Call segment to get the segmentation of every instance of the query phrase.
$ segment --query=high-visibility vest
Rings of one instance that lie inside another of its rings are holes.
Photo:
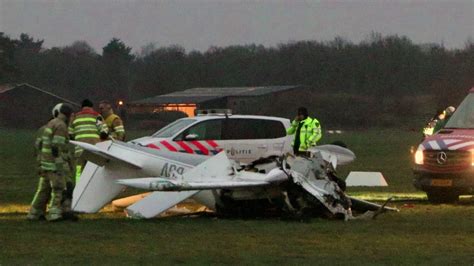
[[[116,139],[121,140],[123,141],[125,137],[125,131],[124,126],[122,121],[118,115],[111,113],[113,114],[111,114],[105,118],[105,124],[107,125],[109,133],[110,136]]]
[[[95,144],[100,141],[100,133],[106,129],[102,128],[102,118],[100,114],[89,107],[85,107],[79,112],[75,114],[69,129],[69,133],[74,136],[74,140],[75,140],[92,144]]]
[[[322,136],[320,122],[315,118],[307,117],[305,120],[299,121],[294,120],[291,125],[291,127],[287,129],[287,134],[291,135],[296,133],[299,124],[301,124],[300,134],[299,136],[295,136],[295,140],[291,143],[293,147],[296,139],[296,138],[300,137],[300,142],[299,151],[306,151],[310,146],[315,146]]]
[[[109,115],[105,120],[106,125],[108,126],[109,130],[112,130],[113,128],[113,123],[115,119],[119,118],[119,116],[115,114],[114,115],[113,113]]]

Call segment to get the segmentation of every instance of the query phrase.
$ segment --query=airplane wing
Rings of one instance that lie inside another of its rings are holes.
[[[355,154],[350,150],[336,145],[327,144],[329,145],[323,145],[312,147],[308,149],[311,152],[319,152],[325,161],[329,162],[336,168],[337,165],[343,165],[348,164],[356,159],[356,158]]]
[[[198,166],[185,173],[177,179],[173,179],[162,177],[153,177],[126,179],[120,179],[115,182],[118,184],[146,190],[157,191],[185,191],[217,189],[233,189],[272,185],[272,184],[279,183],[288,179],[287,174],[282,170],[277,168],[272,170],[267,174],[244,171],[237,172],[232,166],[225,153],[221,153],[198,165]]]
[[[109,150],[102,149],[94,145],[88,143],[76,141],[69,141],[74,145],[78,146],[84,150],[83,155],[87,161],[92,162],[97,165],[102,166],[111,161],[117,162],[117,163],[137,169],[141,169],[143,167],[139,163],[135,161],[130,157],[126,157],[116,153],[114,154],[108,151]],[[111,141],[106,141],[108,142],[99,143],[98,146],[109,147]]]
[[[157,177],[155,178],[146,178],[124,179],[117,180],[117,183],[131,187],[148,190],[155,191],[191,191],[195,190],[218,189],[233,189],[249,187],[262,186],[270,185],[270,182],[262,181],[245,181],[241,180],[235,181],[222,178],[216,180],[210,181],[206,181],[188,182],[184,181],[172,180],[164,178]]]

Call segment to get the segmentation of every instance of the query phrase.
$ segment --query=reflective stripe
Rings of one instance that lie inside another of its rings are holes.
[[[98,134],[83,134],[76,136],[75,139],[93,138],[98,138],[96,139],[100,138]]]
[[[56,196],[55,189],[51,189],[51,196],[50,201],[48,206],[48,210],[49,214],[50,215],[55,212],[58,213],[58,211],[57,209],[53,207],[53,205],[55,201]],[[52,181],[50,179],[50,187],[53,188],[54,186]]]
[[[115,132],[124,132],[125,130],[124,131],[124,126],[118,126],[114,128]]]
[[[218,147],[218,145],[215,141],[211,140],[208,140],[206,141],[211,147],[216,148]]]
[[[44,161],[42,161],[41,164],[47,166],[56,166],[55,163]]]
[[[79,181],[80,177],[82,173],[82,166],[80,165],[76,165],[75,181],[76,185]]]
[[[193,149],[186,144],[185,142],[181,141],[177,141],[177,144],[185,150],[185,152],[193,154],[191,153],[194,153]]]
[[[76,132],[78,130],[90,129],[91,130],[97,130],[97,125],[93,124],[82,124],[84,125],[79,125],[75,127]]]
[[[76,130],[75,133],[76,135],[80,135],[81,132],[95,132],[98,130],[96,129],[92,129],[88,128],[90,129],[86,129]]]
[[[52,149],[46,148],[43,147],[41,150],[41,152],[50,153],[51,154],[52,153]]]
[[[209,150],[207,148],[197,141],[191,141],[191,143],[195,146],[205,155],[209,155]]]
[[[56,135],[53,138],[52,143],[57,144],[62,144],[66,143],[66,138],[62,136]]]
[[[100,139],[99,120],[101,120],[101,117],[99,113],[95,112],[92,108],[85,107],[78,113],[76,113],[76,117],[72,123],[75,137],[75,141],[76,140],[88,143],[93,144],[97,143]],[[76,149],[76,155],[78,152]]]
[[[97,119],[97,118],[86,117],[84,118],[77,118],[73,121],[73,125],[74,125],[78,123],[85,122],[91,122],[95,123]]]
[[[61,141],[65,141],[66,139],[66,137],[58,135],[56,135],[53,137],[53,141],[56,139]]]
[[[40,192],[43,189],[44,177],[40,177],[38,186],[37,191],[36,191],[33,199],[31,205],[34,205],[35,201],[36,202]]]
[[[56,170],[56,164],[48,162],[42,161],[41,163],[41,167],[43,170],[47,170],[54,171]]]
[[[178,151],[176,148],[166,141],[164,140],[160,142],[161,144],[165,146],[168,150],[176,152],[177,151]]]
[[[51,134],[53,133],[52,129],[50,128],[45,128],[44,131],[44,133]]]
[[[154,149],[160,150],[160,149],[157,145],[153,144],[148,144],[147,147]]]
[[[83,150],[81,147],[77,146],[75,146],[75,153],[82,152]]]

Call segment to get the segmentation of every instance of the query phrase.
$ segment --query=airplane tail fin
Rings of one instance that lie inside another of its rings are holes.
[[[120,193],[124,187],[114,181],[114,173],[95,164],[89,162],[84,169],[80,179],[75,188],[73,193],[72,210],[77,212],[94,213],[98,211]]]

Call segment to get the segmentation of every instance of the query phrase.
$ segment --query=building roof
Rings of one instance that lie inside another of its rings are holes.
[[[132,102],[131,104],[167,104],[190,103],[199,103],[211,100],[233,96],[259,96],[284,91],[299,88],[303,86],[297,85],[291,86],[272,86],[250,87],[223,87],[201,88],[195,88],[152,97]]]
[[[0,84],[0,94],[8,92],[8,91],[23,87],[26,87],[40,92],[48,95],[52,97],[56,98],[62,102],[64,102],[77,106],[81,106],[77,103],[62,97],[50,92],[37,87],[27,83],[22,83],[20,84]]]

